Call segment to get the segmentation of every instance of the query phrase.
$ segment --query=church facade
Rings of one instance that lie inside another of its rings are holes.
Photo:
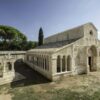
[[[43,75],[49,79],[53,81],[58,79],[63,76],[71,75],[82,74],[86,73],[87,74],[100,69],[100,42],[97,37],[98,33],[96,27],[91,23],[87,23],[83,25],[77,27],[54,35],[44,39],[44,45],[37,47],[26,52],[25,61],[29,66]]]

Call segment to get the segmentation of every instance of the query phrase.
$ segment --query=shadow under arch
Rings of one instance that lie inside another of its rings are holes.
[[[21,61],[16,61],[14,65],[15,72],[19,73],[25,77],[26,78],[18,81],[15,81],[11,82],[11,87],[13,88],[17,87],[21,87],[31,85],[41,84],[46,83],[52,82],[40,74],[36,71],[29,67],[28,65]],[[15,76],[16,78],[16,73]]]

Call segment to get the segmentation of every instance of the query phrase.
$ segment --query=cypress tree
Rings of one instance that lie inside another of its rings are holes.
[[[43,39],[44,37],[42,28],[39,29],[39,30],[38,43],[39,46],[43,45]]]

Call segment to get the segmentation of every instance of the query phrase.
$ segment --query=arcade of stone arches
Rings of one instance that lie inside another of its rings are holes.
[[[71,71],[71,56],[69,55],[66,57],[65,55],[63,56],[58,55],[57,58],[57,72],[59,73],[60,72]]]
[[[97,66],[98,54],[97,48],[93,45],[91,47],[90,45],[87,49],[86,58],[88,60],[84,60],[88,62],[86,62],[87,64],[87,66],[86,65],[83,67],[88,67],[87,68],[89,72],[96,71],[97,70]],[[64,55],[65,56],[58,55],[57,58],[57,70],[56,68],[57,72],[58,73],[63,72],[72,71],[72,59],[74,58],[71,58],[71,55],[66,56]],[[81,59],[83,57],[81,54]],[[77,61],[77,58],[76,59]]]

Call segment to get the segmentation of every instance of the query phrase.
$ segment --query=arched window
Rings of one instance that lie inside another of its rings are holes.
[[[65,56],[63,56],[62,61],[62,71],[65,71],[66,70],[65,66],[66,68],[66,60]]]
[[[61,58],[59,54],[57,57],[57,72],[61,72],[60,66],[61,64],[60,65],[60,60]]]
[[[69,55],[67,58],[67,71],[71,71],[71,57]]]

